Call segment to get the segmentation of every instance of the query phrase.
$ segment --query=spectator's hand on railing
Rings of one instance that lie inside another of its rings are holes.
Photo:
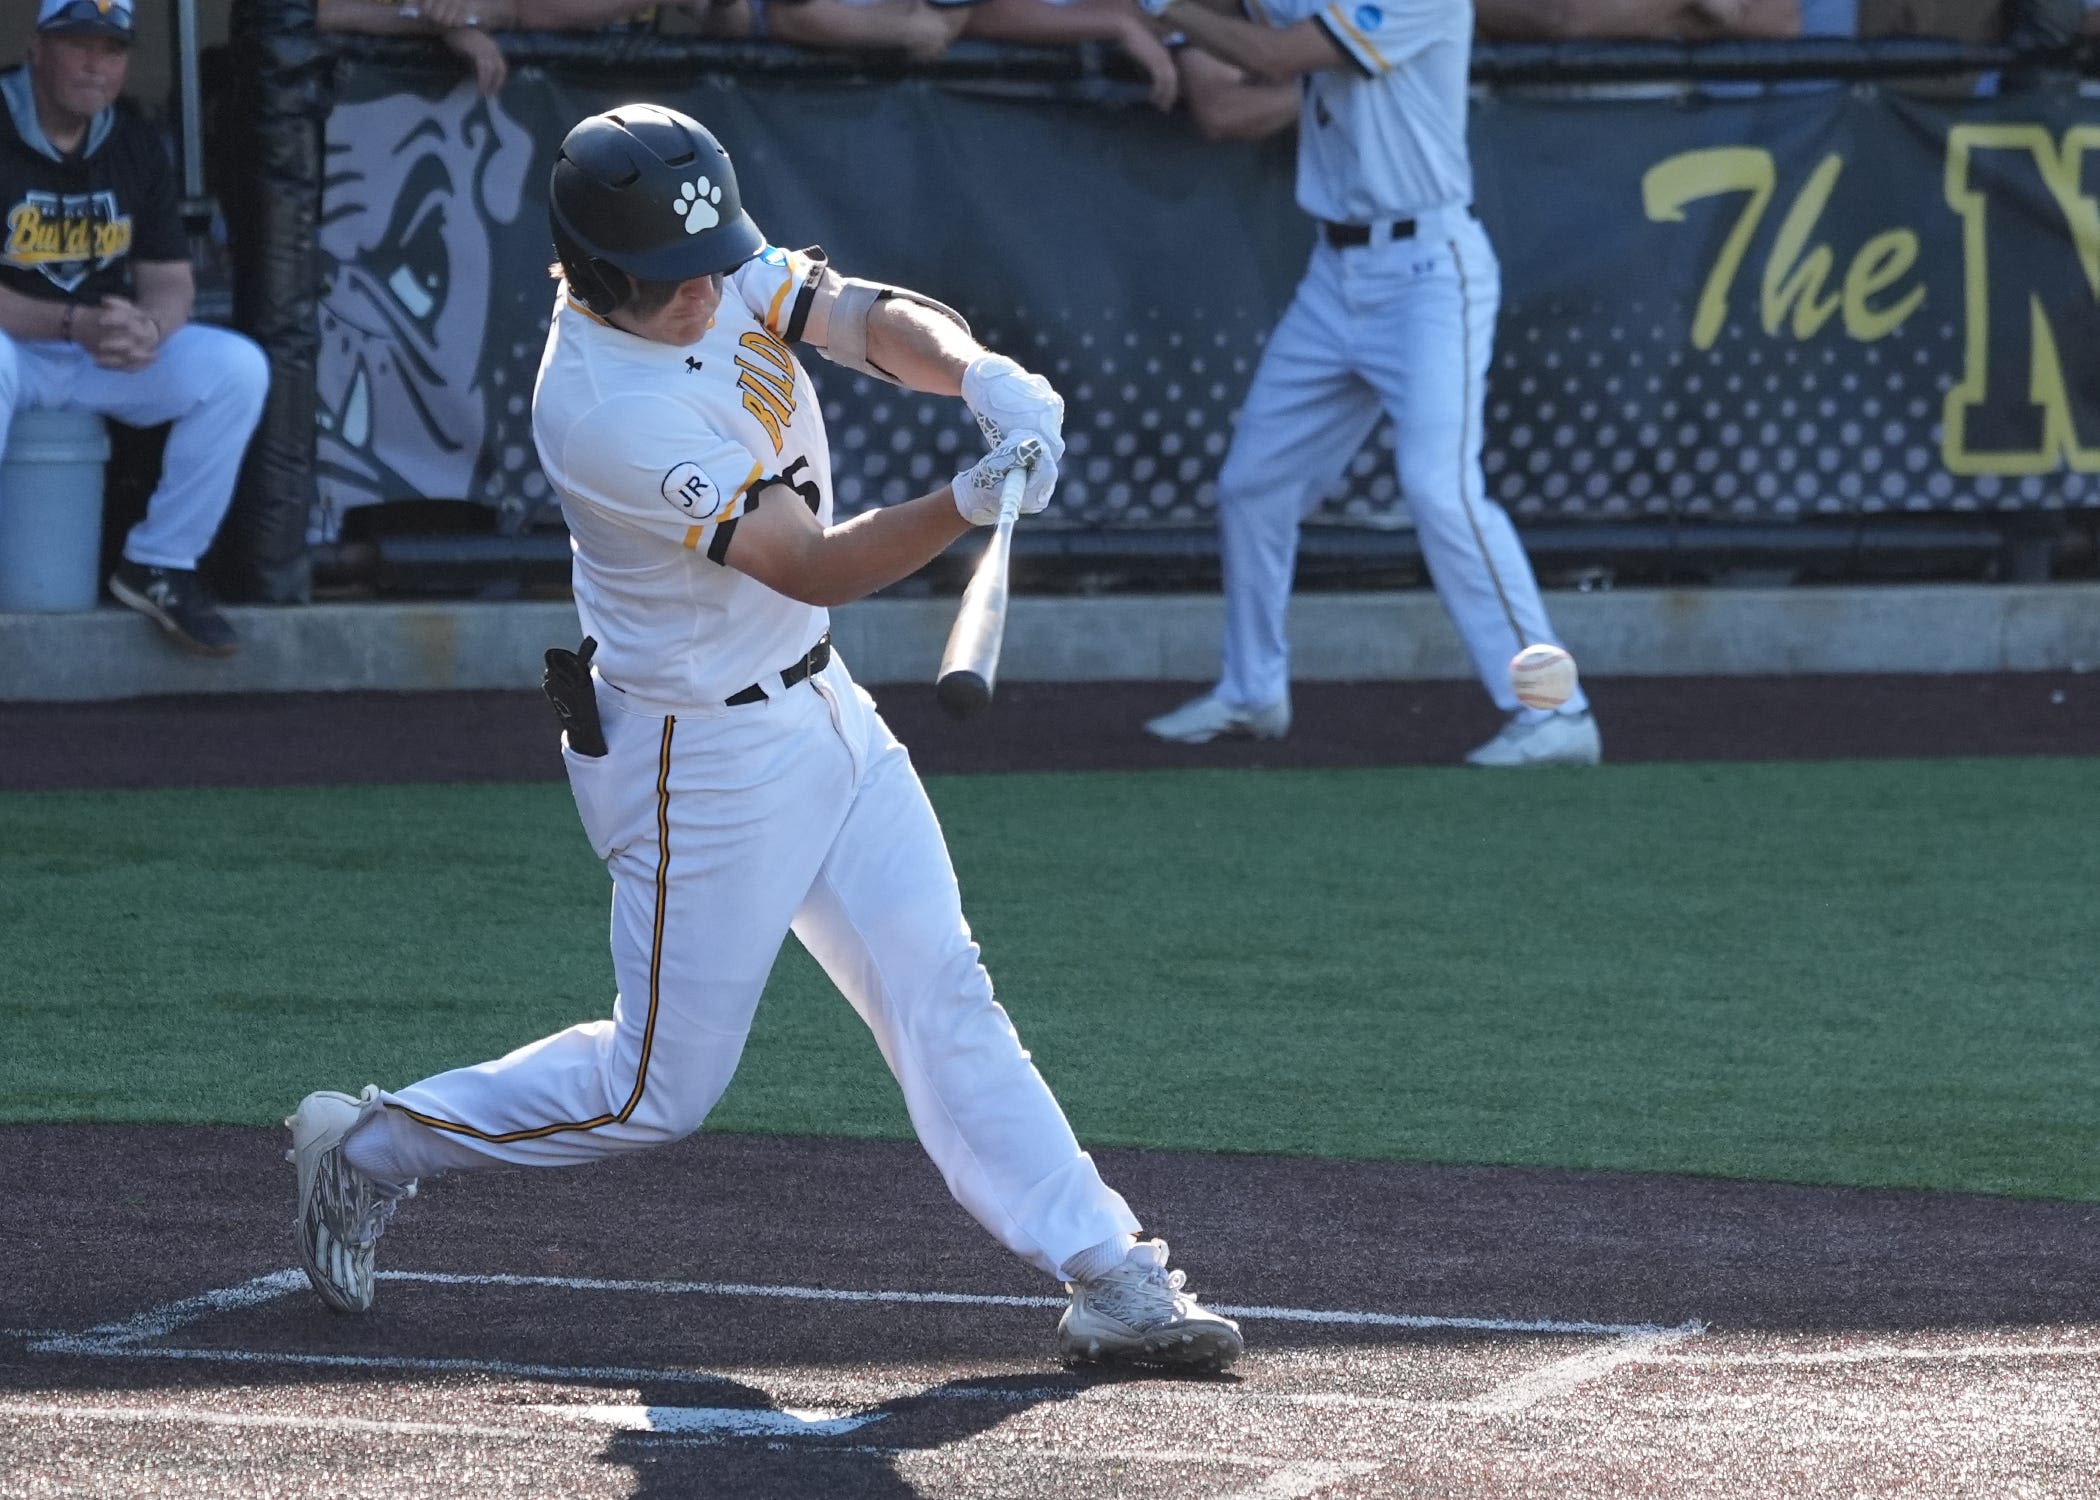
[[[495,39],[476,27],[462,26],[441,32],[441,39],[447,48],[467,62],[473,72],[478,90],[484,98],[493,97],[500,92],[508,76],[508,63]]]
[[[475,0],[405,0],[402,9],[404,15],[423,19],[442,31],[463,27],[477,27],[482,24]]]
[[[1172,111],[1177,101],[1180,85],[1179,74],[1172,56],[1157,33],[1154,23],[1134,13],[1116,37],[1116,44],[1147,73],[1150,83],[1148,98],[1153,107],[1162,112]]]
[[[1746,8],[1745,0],[1690,0],[1691,8],[1704,18],[1725,29],[1741,24]]]

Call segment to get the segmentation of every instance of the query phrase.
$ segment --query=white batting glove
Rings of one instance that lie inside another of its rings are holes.
[[[1026,516],[1046,508],[1058,477],[1058,467],[1040,435],[1031,430],[1019,429],[1009,432],[996,448],[954,479],[951,488],[959,513],[973,525],[993,525],[999,520],[1001,488],[1008,472],[1033,457],[1018,513]]]
[[[988,444],[996,448],[1009,433],[1023,428],[1037,435],[1053,464],[1062,459],[1065,447],[1062,431],[1064,401],[1043,376],[1031,373],[1008,356],[988,353],[971,362],[962,377],[962,396],[984,434]]]

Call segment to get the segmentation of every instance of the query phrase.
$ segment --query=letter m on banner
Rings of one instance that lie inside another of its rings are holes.
[[[2060,146],[2046,127],[2032,124],[1955,125],[1948,134],[1945,183],[1946,201],[1962,219],[1966,354],[1963,379],[1945,397],[1943,458],[1948,470],[1961,474],[2029,475],[2051,472],[2066,464],[2078,472],[2100,472],[2100,194],[2100,127],[2078,126],[2065,132]]]

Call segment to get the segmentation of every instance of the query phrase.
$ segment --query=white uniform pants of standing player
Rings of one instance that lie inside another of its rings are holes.
[[[613,1018],[576,1026],[489,1063],[448,1072],[396,1092],[352,1132],[352,1161],[396,1179],[500,1163],[567,1165],[679,1139],[697,1128],[729,1085],[777,950],[790,927],[865,1021],[901,1087],[916,1132],[958,1201],[1006,1246],[1053,1276],[1075,1255],[1139,1227],[1123,1199],[1103,1183],[994,996],[965,919],[944,839],[907,754],[835,656],[825,671],[788,690],[771,680],[766,704],[652,709],[600,684],[608,754],[592,760],[563,751],[585,832],[613,875],[612,953],[618,989]]]
[[[190,324],[170,335],[150,364],[134,372],[101,368],[84,347],[60,341],[17,341],[0,334],[0,450],[15,410],[81,408],[142,428],[170,422],[160,482],[149,498],[145,517],[127,534],[122,555],[140,565],[190,571],[210,546],[229,505],[248,440],[260,418],[269,383],[269,366],[259,347],[241,334],[211,326]]]
[[[1301,522],[1338,481],[1384,413],[1396,428],[1396,466],[1431,577],[1487,691],[1505,713],[1520,709],[1507,676],[1509,659],[1526,644],[1556,641],[1527,558],[1505,511],[1488,497],[1481,462],[1486,384],[1500,294],[1500,267],[1484,229],[1464,210],[1446,210],[1420,218],[1415,236],[1338,250],[1320,241],[1294,299],[1266,343],[1218,483],[1226,622],[1219,698],[1243,709],[1275,704],[1288,696],[1289,662],[1286,621]],[[1579,690],[1562,711],[1579,713],[1587,704]]]

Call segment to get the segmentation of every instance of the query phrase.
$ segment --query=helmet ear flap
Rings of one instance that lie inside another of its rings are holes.
[[[626,273],[604,258],[588,254],[556,225],[555,237],[557,253],[568,285],[591,312],[601,317],[608,317],[629,301],[633,293],[633,283]]]

